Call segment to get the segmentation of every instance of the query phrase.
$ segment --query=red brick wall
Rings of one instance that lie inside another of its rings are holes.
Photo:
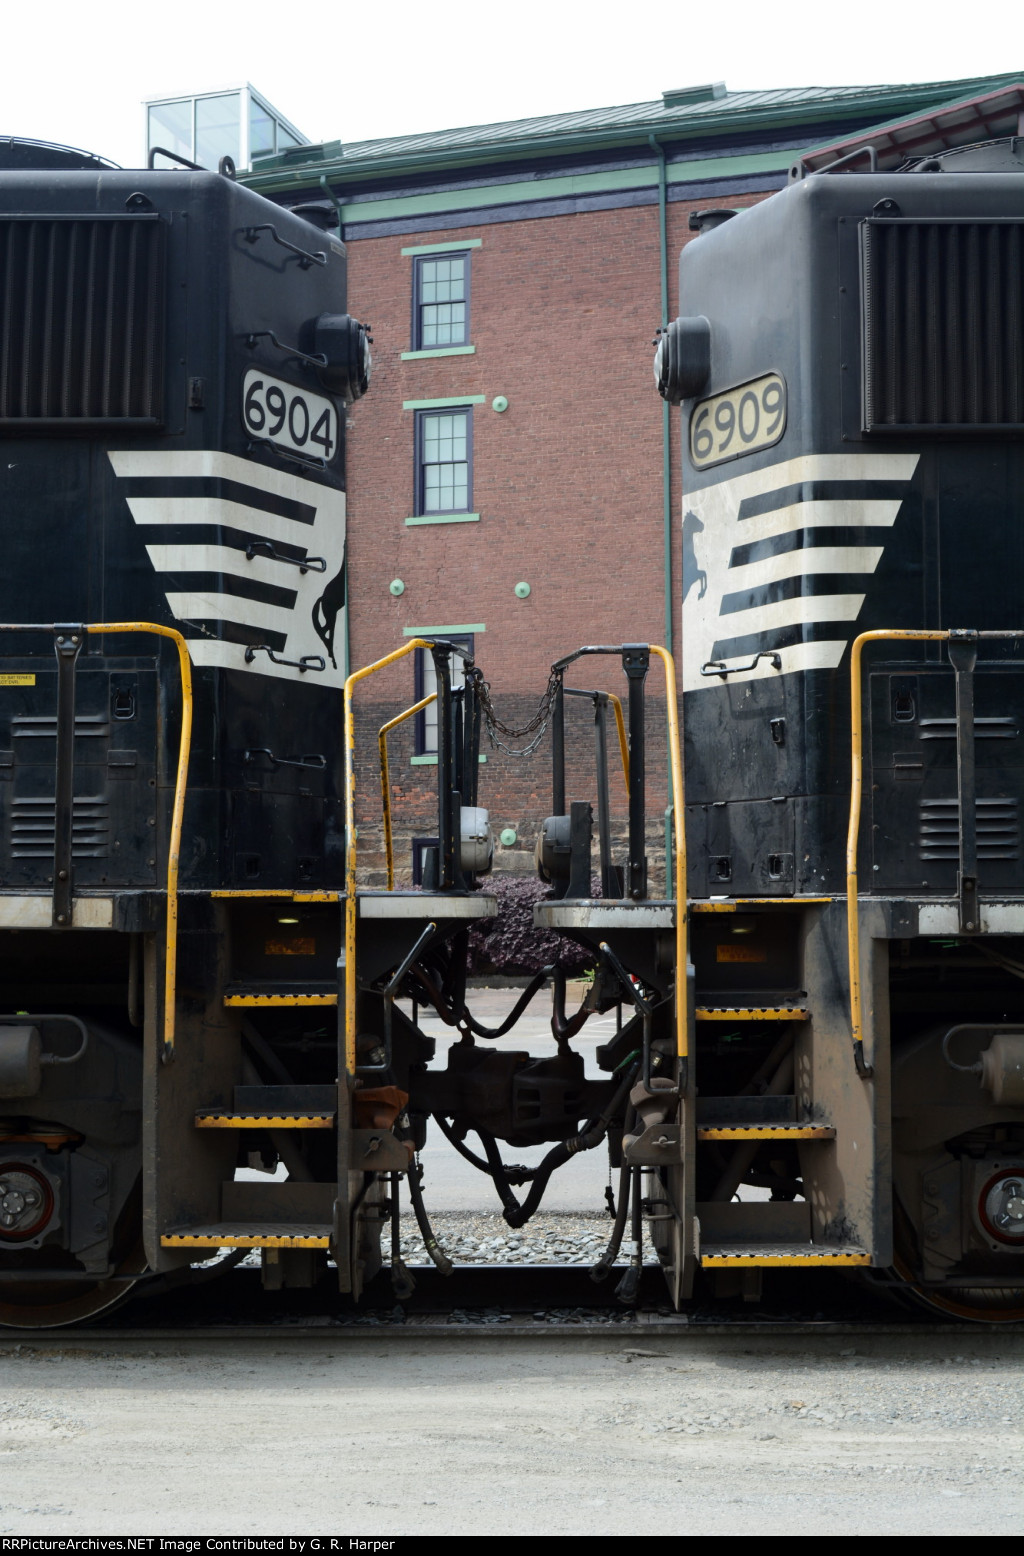
[[[374,368],[371,392],[348,414],[348,538],[351,665],[364,665],[402,644],[404,626],[485,622],[475,648],[499,710],[515,723],[543,694],[551,661],[585,642],[664,641],[662,407],[652,379],[653,338],[660,319],[658,211],[648,206],[352,242],[349,246],[349,308],[374,326]],[[413,507],[413,414],[402,401],[485,394],[473,413],[473,505],[480,523],[405,526]],[[400,361],[410,344],[412,262],[402,247],[481,238],[472,255],[470,339],[476,355]],[[538,823],[550,809],[549,744],[525,763],[491,752],[481,775],[481,803],[489,806],[495,828],[516,827],[520,852],[532,849]],[[412,667],[408,660],[362,688],[360,815],[367,864],[380,854],[371,837],[380,802],[373,770],[377,725],[412,699]],[[396,732],[392,770],[399,863],[409,866],[408,837],[426,831],[432,770],[409,766],[410,739]],[[665,790],[663,681],[657,668],[650,676],[651,772],[648,803],[654,846],[660,846]],[[669,205],[670,318],[677,312],[677,263],[692,205]],[[678,602],[680,567],[679,415],[673,411],[673,596]],[[581,705],[578,768],[570,798],[592,798],[590,729]],[[590,659],[574,683],[626,692],[616,663]],[[521,579],[532,586],[526,601],[513,594]],[[503,414],[490,409],[498,394],[510,402]],[[387,586],[399,577],[406,591],[396,599]]]

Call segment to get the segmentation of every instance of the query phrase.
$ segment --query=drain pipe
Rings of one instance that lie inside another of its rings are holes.
[[[673,652],[672,522],[671,465],[671,408],[668,402],[662,400],[662,451],[664,582],[664,645],[669,653]],[[666,330],[669,321],[667,223],[667,163],[664,149],[653,134],[647,138],[658,159],[658,189],[661,329]],[[669,801],[664,814],[666,893],[668,897],[674,851],[673,846],[674,799],[671,776],[669,771]]]
[[[345,592],[343,654],[343,676],[346,681],[350,673],[350,634],[349,627],[350,585],[351,581],[348,567],[347,548],[348,523],[347,518],[347,494],[348,484],[346,476],[346,530],[345,553]],[[328,183],[326,174],[320,174],[319,183],[324,193],[334,206],[338,222],[338,236],[340,241],[344,243],[344,230],[343,209],[335,193]],[[347,264],[346,266],[346,309],[347,307]]]

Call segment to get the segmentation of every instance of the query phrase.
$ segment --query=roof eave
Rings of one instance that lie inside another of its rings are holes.
[[[852,118],[877,110],[880,116],[896,116],[923,103],[945,101],[944,89],[951,83],[927,83],[899,88],[890,93],[837,100],[820,99],[797,104],[716,112],[713,117],[689,116],[547,136],[535,136],[441,149],[421,150],[386,156],[312,161],[263,173],[248,173],[240,180],[260,192],[269,193],[318,182],[322,176],[331,181],[360,182],[395,172],[415,172],[531,157],[536,158],[574,150],[598,150],[634,143],[647,145],[650,135],[663,140],[701,139],[741,129],[784,128],[819,120],[825,116],[836,119]]]

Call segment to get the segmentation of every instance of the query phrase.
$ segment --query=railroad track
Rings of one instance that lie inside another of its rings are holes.
[[[312,1289],[271,1293],[263,1291],[257,1270],[236,1269],[217,1282],[144,1295],[90,1325],[52,1329],[0,1330],[0,1351],[12,1344],[303,1337],[351,1341],[387,1335],[413,1339],[446,1339],[484,1336],[543,1340],[561,1335],[604,1338],[642,1351],[665,1338],[766,1334],[780,1336],[975,1333],[979,1327],[887,1301],[884,1294],[852,1288],[841,1276],[820,1275],[810,1305],[807,1283],[782,1276],[757,1304],[697,1303],[684,1313],[668,1311],[659,1269],[646,1268],[636,1308],[623,1308],[614,1299],[614,1276],[601,1286],[590,1281],[585,1267],[494,1265],[460,1267],[445,1279],[431,1267],[415,1269],[416,1290],[409,1299],[397,1303],[386,1271],[375,1279],[358,1308],[334,1293],[326,1283]],[[999,1326],[999,1333],[1024,1333],[1024,1324]]]

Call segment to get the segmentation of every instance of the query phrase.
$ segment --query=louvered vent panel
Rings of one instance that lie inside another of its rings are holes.
[[[55,804],[54,799],[15,799],[11,805],[11,851],[14,858],[52,858],[54,850]],[[109,801],[104,797],[76,797],[73,803],[73,858],[105,858],[109,851]]]
[[[123,422],[158,424],[162,418],[165,298],[163,224],[153,217],[118,218],[0,218],[0,424]]]
[[[1016,860],[1019,856],[1020,832],[1017,800],[1013,799],[979,799],[976,803],[976,817],[978,860]],[[919,831],[919,853],[922,860],[959,860],[959,812],[957,799],[920,800]]]
[[[924,221],[871,219],[861,226],[864,430],[871,431],[900,428],[926,429],[1020,427],[1024,416],[1024,221]]]

